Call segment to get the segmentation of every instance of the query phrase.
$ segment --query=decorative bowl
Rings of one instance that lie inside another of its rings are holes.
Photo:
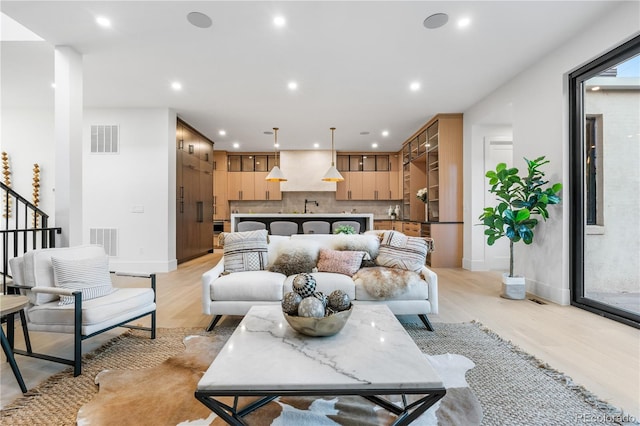
[[[331,315],[320,318],[289,315],[283,312],[283,314],[286,320],[293,329],[304,335],[318,337],[335,335],[344,327],[353,309],[353,304],[349,309],[337,312]]]

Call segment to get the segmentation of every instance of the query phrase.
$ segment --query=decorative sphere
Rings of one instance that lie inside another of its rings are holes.
[[[351,304],[350,298],[344,291],[340,290],[335,290],[328,296],[328,303],[329,307],[335,310],[339,311],[343,311],[349,308]]]
[[[313,297],[314,297],[321,301],[324,307],[326,308],[328,303],[328,297],[322,292],[317,291],[313,293]]]
[[[307,297],[312,296],[316,288],[316,282],[312,275],[307,273],[302,273],[295,276],[292,283],[293,290],[297,293],[303,298]]]
[[[298,315],[304,317],[309,317],[320,318],[324,317],[325,312],[325,308],[320,300],[314,297],[308,297],[303,299],[298,308]]]
[[[298,294],[294,292],[287,292],[284,296],[282,302],[282,307],[283,311],[290,315],[293,314],[293,315],[297,314],[299,305],[303,298]]]

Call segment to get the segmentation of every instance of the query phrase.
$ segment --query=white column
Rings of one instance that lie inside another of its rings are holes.
[[[73,246],[83,243],[82,202],[82,119],[83,101],[82,96],[83,88],[82,55],[69,46],[56,46],[55,51],[55,157],[55,226],[62,227],[61,246]]]

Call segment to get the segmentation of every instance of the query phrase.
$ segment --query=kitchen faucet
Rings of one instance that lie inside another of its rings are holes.
[[[304,213],[307,213],[307,204],[315,204],[316,207],[320,206],[319,205],[317,201],[313,200],[309,200],[305,199]],[[310,211],[309,213],[311,213]]]

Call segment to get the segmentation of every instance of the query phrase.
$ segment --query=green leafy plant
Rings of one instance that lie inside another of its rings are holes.
[[[338,225],[334,231],[334,234],[355,234],[355,229],[353,226],[347,225]]]
[[[524,159],[527,164],[528,174],[523,177],[518,176],[519,170],[515,168],[507,168],[506,163],[499,163],[494,171],[488,171],[486,175],[491,186],[489,192],[495,194],[499,204],[494,207],[486,207],[479,218],[486,228],[484,233],[487,237],[487,245],[493,245],[499,238],[506,237],[510,240],[510,259],[509,276],[513,278],[513,244],[522,241],[526,244],[532,244],[534,237],[534,229],[539,223],[537,216],[545,220],[550,216],[546,206],[560,203],[561,199],[559,194],[562,189],[562,183],[556,183],[548,186],[548,181],[544,179],[545,173],[539,168],[550,162],[543,156],[532,160]]]

